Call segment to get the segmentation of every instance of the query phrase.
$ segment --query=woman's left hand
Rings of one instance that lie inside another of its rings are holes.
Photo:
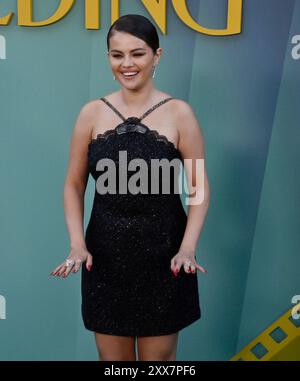
[[[208,273],[207,270],[198,264],[195,259],[195,251],[193,250],[186,249],[182,249],[172,258],[171,263],[171,269],[173,272],[174,276],[178,276],[177,275],[180,270],[181,266],[183,266],[186,273],[195,273],[196,269],[197,269],[204,273]]]

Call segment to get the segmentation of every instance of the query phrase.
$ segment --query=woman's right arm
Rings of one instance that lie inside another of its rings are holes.
[[[67,172],[64,184],[63,200],[64,206],[64,213],[70,240],[70,254],[67,259],[73,260],[75,265],[67,267],[65,261],[54,269],[51,275],[56,275],[66,277],[71,271],[76,272],[79,270],[81,263],[85,263],[89,271],[92,264],[92,256],[87,250],[84,237],[84,197],[89,174],[88,169],[88,145],[91,139],[96,107],[95,101],[90,101],[83,106],[77,118],[75,126],[72,134],[69,152],[69,159]]]

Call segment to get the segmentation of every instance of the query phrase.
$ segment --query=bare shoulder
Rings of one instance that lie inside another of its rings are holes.
[[[183,154],[183,156],[188,157],[196,155],[203,156],[204,154],[204,140],[202,130],[198,119],[193,109],[189,103],[181,99],[175,99],[172,106],[175,119],[176,119],[176,124],[177,130],[179,134],[179,149]]]
[[[181,99],[174,99],[172,103],[172,112],[174,116],[176,126],[180,136],[183,136],[189,133],[195,132],[196,130],[200,130],[200,125],[198,120],[193,109],[189,103]]]
[[[97,104],[96,100],[92,100],[83,104],[80,109],[78,113],[77,120],[77,122],[79,122],[80,127],[81,125],[92,124],[92,121],[97,109]]]
[[[193,110],[189,103],[179,98],[174,98],[174,100],[170,103],[172,103],[173,111],[177,118],[187,118],[185,117],[191,118],[195,118],[195,115]]]
[[[101,107],[101,103],[99,99],[94,99],[89,101],[84,104],[83,105],[80,111],[81,114],[87,118],[93,118],[96,113],[98,112]]]
[[[78,120],[80,125],[85,125],[86,127],[84,128],[93,128],[97,119],[98,118],[103,106],[102,105],[103,101],[102,103],[99,99],[94,99],[85,103],[81,108],[78,116]]]
[[[97,100],[90,100],[82,105],[77,115],[76,121],[74,129],[73,134],[75,141],[81,141],[82,145],[86,145],[90,140],[92,135],[95,122],[99,107]]]

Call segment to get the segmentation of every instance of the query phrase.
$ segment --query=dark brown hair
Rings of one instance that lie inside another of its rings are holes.
[[[147,18],[141,15],[135,14],[128,14],[122,16],[114,22],[111,26],[107,35],[107,49],[109,50],[110,46],[109,41],[114,31],[126,32],[132,35],[145,41],[152,50],[155,55],[156,51],[159,47],[159,37],[156,29],[152,22]]]

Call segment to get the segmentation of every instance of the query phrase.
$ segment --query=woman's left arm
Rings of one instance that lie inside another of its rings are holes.
[[[177,127],[179,134],[179,141],[178,148],[184,160],[184,168],[187,179],[187,183],[189,192],[188,199],[188,214],[187,223],[184,235],[179,251],[172,259],[171,264],[171,268],[175,275],[178,273],[182,265],[187,273],[193,272],[197,269],[207,274],[207,271],[197,263],[195,259],[198,240],[204,224],[209,205],[210,197],[210,188],[205,166],[205,151],[203,135],[201,129],[194,113],[190,105],[182,100],[177,100],[176,115]]]

